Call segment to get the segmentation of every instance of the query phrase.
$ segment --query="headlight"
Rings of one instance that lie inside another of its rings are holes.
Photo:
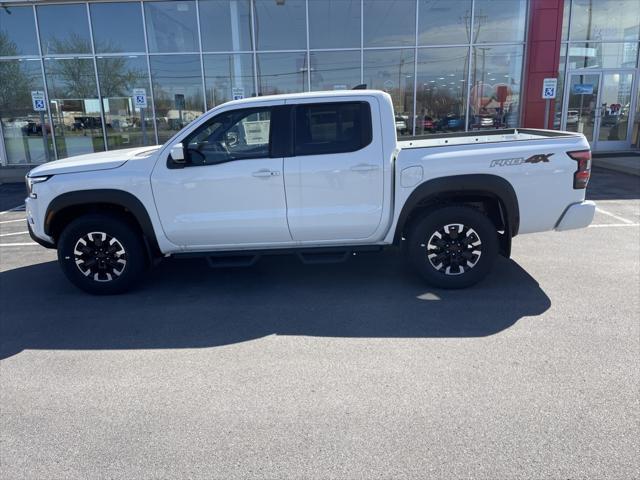
[[[33,188],[35,184],[40,183],[41,183],[48,180],[51,176],[44,176],[32,177],[28,175],[25,178],[27,190],[27,193],[30,198],[36,198],[35,194],[33,192]]]

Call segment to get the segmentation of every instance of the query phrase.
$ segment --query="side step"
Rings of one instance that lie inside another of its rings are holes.
[[[211,268],[249,267],[253,265],[260,259],[260,255],[231,255],[227,256],[206,256],[208,264]]]
[[[296,255],[303,264],[317,264],[338,263],[346,261],[350,257],[353,252],[350,250],[346,251],[324,252],[313,253],[309,253],[299,252]]]

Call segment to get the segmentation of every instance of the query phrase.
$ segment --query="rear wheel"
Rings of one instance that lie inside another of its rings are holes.
[[[64,273],[71,282],[82,290],[94,294],[116,294],[126,291],[139,279],[147,264],[146,252],[140,235],[126,222],[114,216],[102,214],[90,214],[77,218],[65,228],[58,241],[58,259]]]
[[[444,288],[465,288],[482,280],[490,271],[498,253],[499,247],[496,228],[486,216],[474,208],[463,206],[448,206],[432,210],[414,224],[407,238],[407,251],[411,264],[424,279],[433,286]]]

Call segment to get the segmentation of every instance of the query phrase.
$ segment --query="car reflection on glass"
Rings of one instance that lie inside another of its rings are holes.
[[[459,115],[453,114],[449,114],[440,120],[440,129],[449,131],[464,130],[464,118]]]
[[[406,135],[408,131],[407,122],[404,118],[400,116],[396,116],[395,119],[395,124],[397,133],[401,135]]]

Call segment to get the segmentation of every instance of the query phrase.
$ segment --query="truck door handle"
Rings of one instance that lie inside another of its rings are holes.
[[[372,164],[359,164],[354,166],[353,167],[352,165],[351,170],[357,172],[366,172],[371,171],[378,170],[378,165]]]
[[[267,169],[262,169],[251,173],[255,177],[262,178],[266,178],[274,176],[279,176],[281,172]]]

